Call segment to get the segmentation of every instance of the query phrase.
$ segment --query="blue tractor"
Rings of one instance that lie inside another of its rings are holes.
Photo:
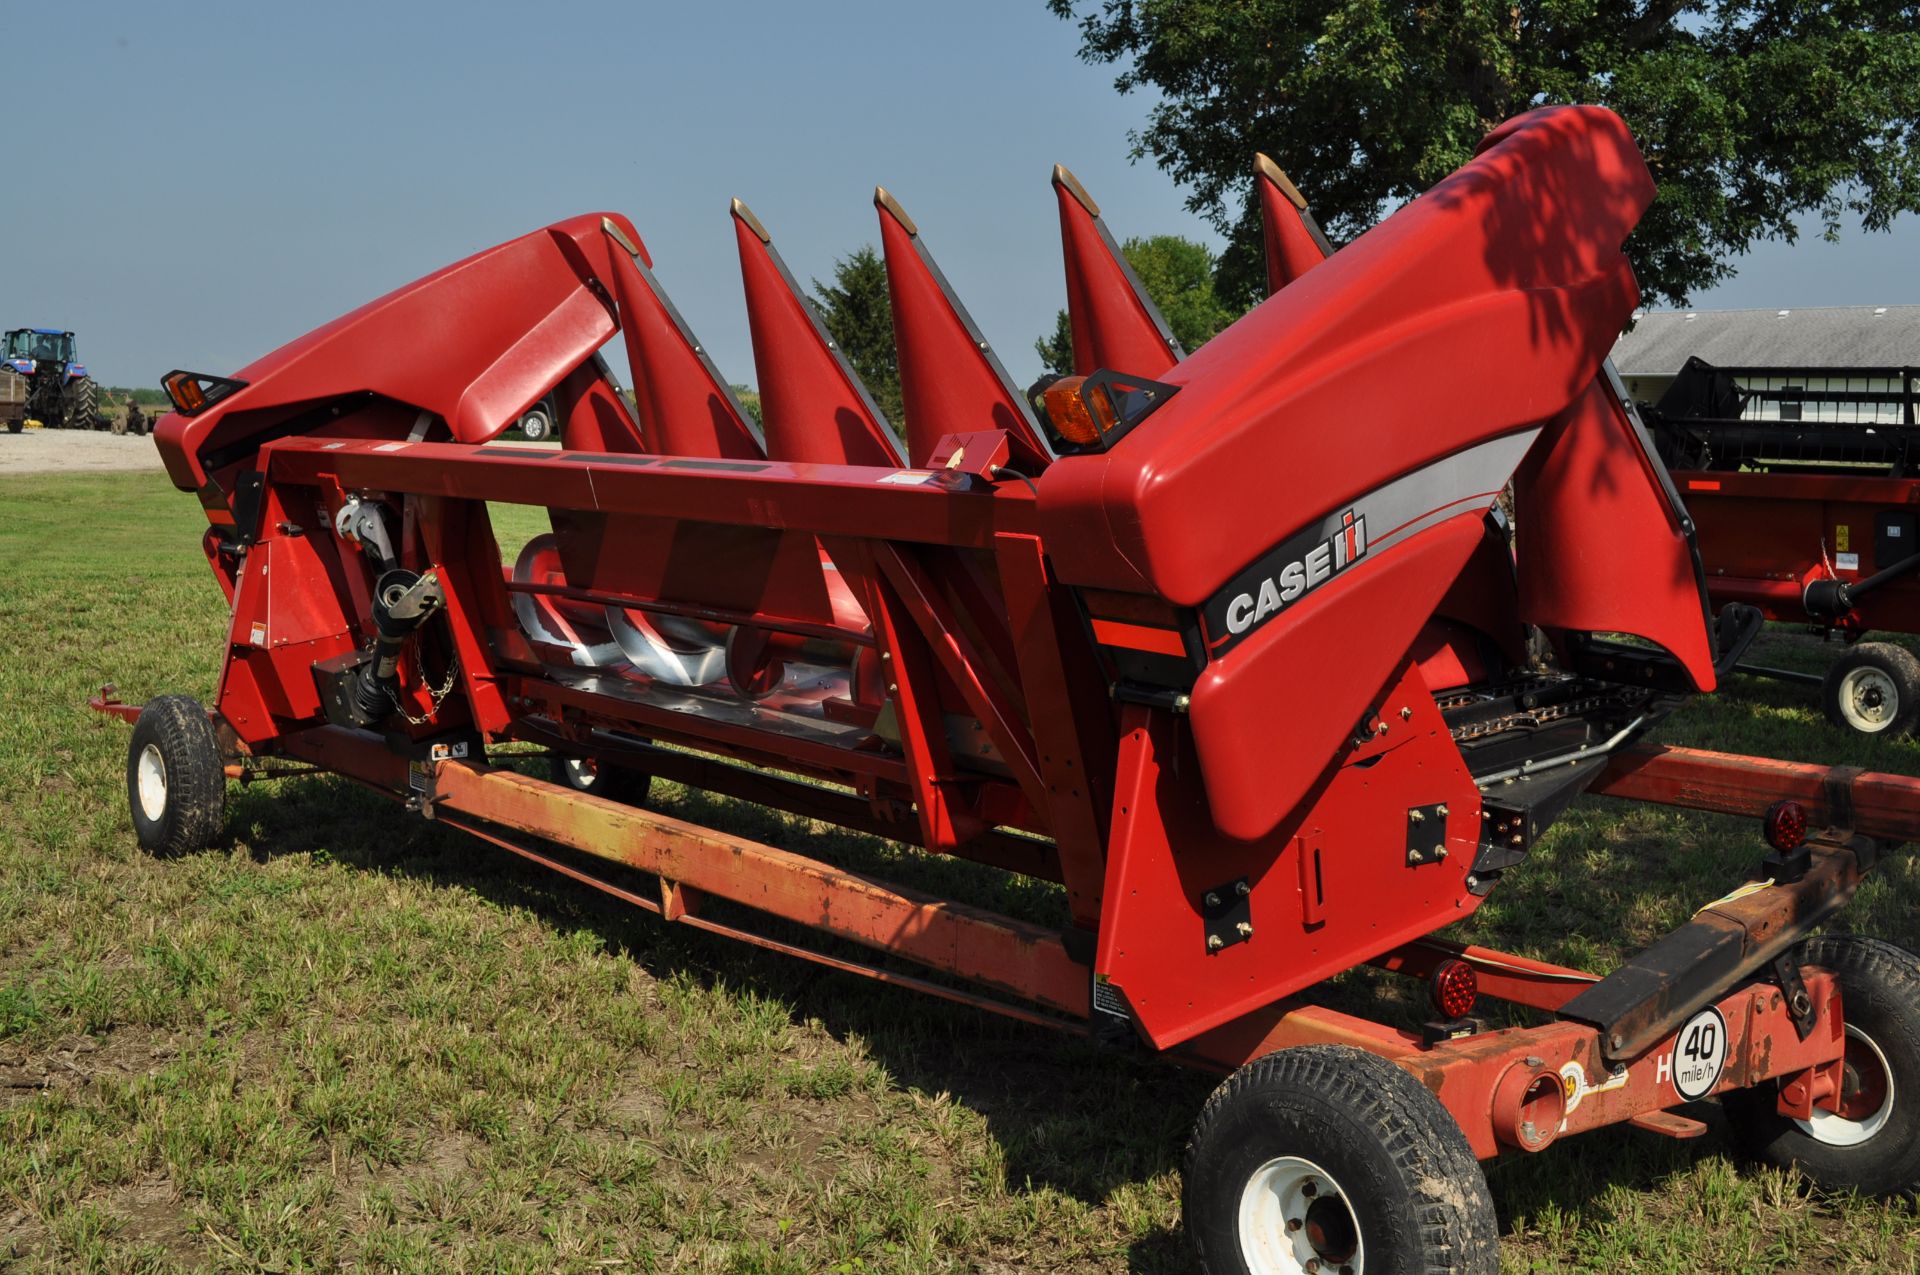
[[[53,329],[22,328],[7,332],[0,350],[0,363],[25,379],[27,387],[24,415],[50,428],[103,428],[107,423],[98,410],[98,389],[76,357],[75,333]]]

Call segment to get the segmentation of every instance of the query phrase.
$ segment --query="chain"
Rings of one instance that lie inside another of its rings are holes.
[[[436,715],[441,705],[454,688],[461,667],[457,652],[450,661],[444,680],[438,688],[429,688],[430,707],[425,715],[416,717],[409,712],[396,693],[393,684],[386,685],[387,696],[401,716],[411,725],[418,726],[429,724]],[[410,637],[410,644],[417,646]]]

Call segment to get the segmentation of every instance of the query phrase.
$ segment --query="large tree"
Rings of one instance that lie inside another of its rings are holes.
[[[1537,104],[1602,103],[1624,116],[1645,153],[1661,191],[1629,247],[1646,295],[1675,303],[1734,272],[1733,260],[1758,239],[1795,239],[1797,221],[1812,216],[1833,238],[1849,212],[1874,231],[1920,206],[1920,10],[1911,0],[1109,0],[1045,0],[1053,13],[1078,21],[1083,60],[1120,66],[1116,87],[1158,95],[1134,144],[1191,189],[1188,204],[1230,238],[1222,284],[1236,298],[1251,298],[1259,278],[1257,221],[1248,189],[1252,155],[1265,150],[1293,176],[1336,242],[1353,236],[1460,165],[1488,128]]]
[[[812,280],[815,304],[828,331],[896,432],[905,432],[904,412],[886,269],[882,256],[869,244],[836,262],[831,283]]]
[[[1216,258],[1208,246],[1172,234],[1130,238],[1121,245],[1123,255],[1185,349],[1192,352],[1233,321],[1246,307],[1226,302],[1216,291]],[[1061,309],[1052,332],[1036,341],[1035,348],[1048,372],[1064,374],[1072,371],[1072,340],[1068,313]]]

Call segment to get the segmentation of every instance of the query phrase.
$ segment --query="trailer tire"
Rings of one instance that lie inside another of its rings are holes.
[[[18,435],[23,432],[25,424],[24,418],[19,419],[12,419],[7,422],[7,428],[9,433]]]
[[[1822,701],[1830,722],[1862,734],[1897,736],[1911,731],[1920,712],[1920,659],[1903,647],[1889,643],[1872,642],[1855,645],[1831,665],[1822,686]]]
[[[650,792],[652,775],[627,767],[600,763],[590,758],[567,758],[556,755],[551,760],[553,781],[579,792],[635,806],[645,805]]]
[[[1795,1165],[1819,1187],[1893,1197],[1920,1191],[1920,956],[1885,941],[1847,934],[1827,934],[1805,941],[1795,949],[1795,960],[1832,971],[1839,978],[1846,1035],[1846,1075],[1840,1112],[1817,1112],[1814,1122],[1801,1122],[1777,1113],[1777,1081],[1729,1093],[1721,1098],[1735,1145],[1755,1159],[1780,1166]]]
[[[1326,1275],[1346,1270],[1366,1275],[1493,1274],[1499,1267],[1497,1224],[1486,1181],[1464,1134],[1436,1097],[1404,1070],[1379,1057],[1348,1046],[1314,1045],[1279,1050],[1241,1067],[1212,1094],[1196,1123],[1186,1152],[1183,1198],[1185,1225],[1203,1269],[1211,1275],[1258,1275],[1316,1270]]]
[[[220,837],[224,822],[225,775],[217,743],[204,708],[189,696],[171,695],[156,698],[143,706],[130,737],[127,767],[127,790],[132,821],[140,846],[153,853],[178,854],[208,848]]]

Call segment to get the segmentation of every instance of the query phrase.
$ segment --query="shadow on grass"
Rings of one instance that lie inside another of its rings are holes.
[[[865,1051],[897,1088],[952,1097],[982,1117],[1000,1153],[995,1184],[1017,1197],[1052,1191],[1096,1208],[1175,1173],[1190,1124],[1215,1081],[1210,1077],[658,922],[603,894],[402,812],[342,780],[303,780],[278,788],[239,790],[230,804],[230,830],[259,859],[322,851],[348,866],[470,891],[496,907],[530,913],[546,924],[583,929],[653,975],[750,992],[782,1006],[795,1022],[817,1019],[836,1039]],[[1749,875],[1765,850],[1752,823],[1591,799],[1578,803],[1460,934],[1480,942],[1604,972]],[[1059,888],[700,793],[666,788],[655,808],[764,843],[798,850],[855,871],[1057,927],[1066,921]],[[1543,1214],[1579,1215],[1612,1210],[1602,1197],[1611,1189],[1655,1195],[1704,1157],[1733,1154],[1709,1106],[1709,1135],[1687,1143],[1621,1127],[1563,1141],[1542,1154],[1488,1165],[1489,1180],[1505,1226],[1522,1230]],[[1662,727],[1667,742],[1912,773],[1920,769],[1920,748],[1911,741],[1862,739],[1828,727],[1804,688],[1742,679],[1727,693],[1698,701]],[[1920,871],[1900,856],[1880,870],[1837,924],[1920,947]],[[1331,1004],[1401,1024],[1418,1020],[1417,989],[1362,971],[1329,989]],[[1190,1260],[1178,1230],[1151,1219],[1116,1237],[1136,1272],[1185,1270]],[[648,895],[652,879],[587,857],[558,853],[586,871]],[[1802,639],[1768,655],[1785,664],[1831,658]],[[819,937],[735,913],[755,931],[816,946]],[[829,946],[834,953],[869,963],[879,959],[863,949]]]
[[[1050,1190],[1099,1209],[1121,1188],[1140,1186],[1176,1170],[1191,1122],[1217,1079],[1154,1058],[1108,1047],[662,922],[592,888],[520,861],[468,836],[411,818],[393,804],[339,779],[312,779],[235,791],[228,805],[228,833],[259,861],[322,851],[346,867],[470,891],[497,908],[527,912],[549,925],[588,930],[610,951],[633,961],[657,979],[688,978],[703,987],[750,993],[781,1005],[796,1024],[815,1019],[842,1044],[855,1045],[882,1068],[893,1087],[951,1098],[983,1118],[1001,1155],[1000,1186],[1015,1196]],[[675,789],[649,806],[768,844],[800,850],[854,871],[1059,925],[1064,919],[1059,887],[1019,879],[963,861],[939,860],[860,834],[810,831],[778,812]],[[702,914],[867,964],[888,964],[878,954],[714,902]],[[1186,1271],[1192,1259],[1178,1230],[1155,1226],[1127,1248],[1130,1269],[1141,1272]],[[646,897],[655,892],[652,876],[544,844],[541,852]],[[903,963],[896,968],[924,978],[927,971]]]

